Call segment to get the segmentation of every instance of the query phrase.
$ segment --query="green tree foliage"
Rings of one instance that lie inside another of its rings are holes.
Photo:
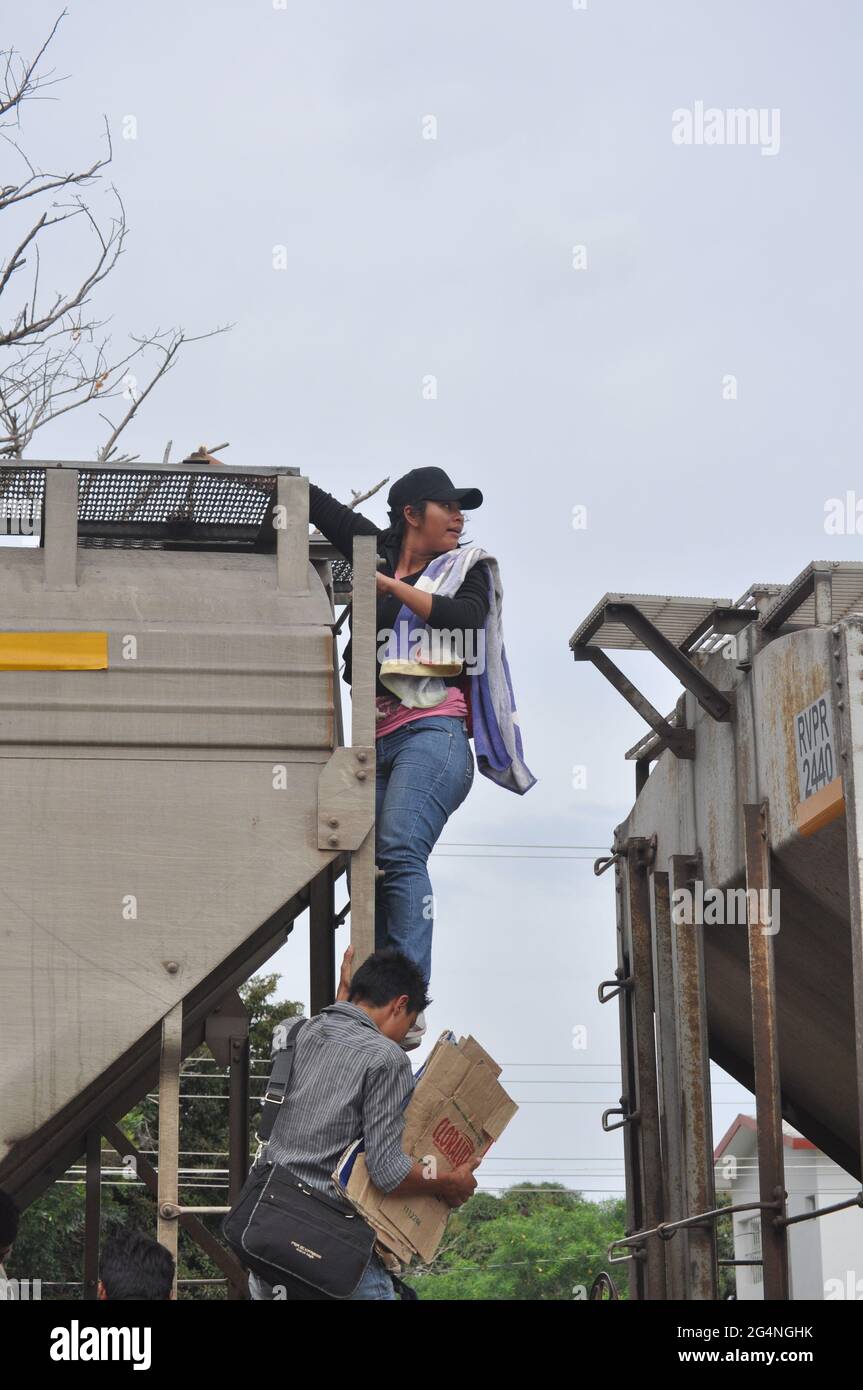
[[[608,1266],[606,1250],[610,1242],[624,1235],[625,1205],[621,1199],[592,1202],[576,1191],[563,1191],[550,1184],[521,1183],[507,1190],[500,1198],[480,1192],[452,1215],[441,1250],[431,1266],[416,1272],[410,1279],[422,1299],[465,1300],[560,1300],[585,1299],[597,1274],[604,1269],[611,1271],[621,1298],[627,1297],[626,1265]]]
[[[59,1287],[42,1287],[43,1300],[80,1298],[84,1250],[84,1183],[57,1182],[23,1213],[14,1250],[7,1268],[8,1275],[42,1280],[44,1286],[64,1281]],[[186,1178],[190,1186],[180,1187],[183,1205],[225,1205],[228,1196],[225,1175],[206,1171],[227,1168],[228,1102],[211,1098],[228,1095],[226,1073],[214,1065],[209,1050],[202,1046],[184,1064],[184,1071],[197,1073],[181,1080],[181,1167],[203,1170]],[[113,1228],[130,1226],[156,1236],[156,1202],[142,1182],[126,1176],[116,1155],[103,1144],[103,1170],[101,1236],[103,1243]],[[273,1000],[280,976],[273,974],[254,977],[239,991],[250,1016],[250,1051],[253,1062],[269,1062],[274,1024],[303,1012],[300,1002]],[[158,1141],[158,1103],[146,1097],[121,1121],[120,1128],[155,1167]],[[180,1229],[179,1274],[180,1279],[222,1280],[221,1274],[198,1245]],[[263,1094],[267,1065],[252,1065],[251,1132],[253,1136],[260,1110],[254,1098]],[[225,1299],[225,1283],[183,1285],[181,1297]],[[217,1234],[220,1217],[201,1218]]]
[[[431,1266],[412,1269],[409,1279],[422,1299],[457,1300],[583,1300],[600,1270],[611,1272],[621,1298],[627,1298],[627,1264],[608,1266],[606,1251],[610,1242],[624,1234],[625,1212],[623,1200],[590,1201],[580,1193],[545,1184],[522,1183],[497,1196],[481,1191],[452,1215],[441,1250]],[[227,1165],[228,1102],[211,1098],[227,1095],[227,1074],[213,1064],[209,1051],[202,1047],[183,1067],[196,1075],[184,1078],[181,1087],[181,1167],[201,1169],[180,1192],[185,1205],[222,1205],[227,1199],[224,1170]],[[48,1282],[81,1280],[84,1242],[84,1184],[58,1182],[25,1212],[8,1273]],[[279,978],[274,974],[255,977],[240,991],[250,1015],[252,1070],[252,1135],[259,1111],[254,1098],[263,1092],[274,1024],[303,1011],[298,1003],[273,1001]],[[103,1167],[113,1167],[102,1188],[102,1240],[117,1226],[131,1226],[156,1235],[155,1200],[141,1183],[124,1177],[116,1156],[105,1152]],[[120,1127],[155,1165],[158,1136],[157,1100],[145,1097],[124,1119]],[[180,1279],[221,1280],[220,1273],[196,1243],[180,1230]],[[182,1298],[225,1299],[224,1282],[183,1284]],[[43,1290],[43,1298],[76,1298],[81,1288],[68,1286]],[[730,1255],[730,1221],[719,1222],[720,1254]],[[733,1271],[721,1272],[723,1298],[733,1287]],[[203,1218],[214,1233],[218,1233],[219,1217]]]
[[[77,1184],[55,1184],[41,1199],[30,1206],[22,1216],[13,1252],[6,1265],[8,1275],[23,1279],[40,1280],[43,1285],[41,1295],[43,1300],[76,1298],[81,1291],[74,1288],[44,1288],[51,1281],[67,1279],[80,1281],[84,1255],[84,1188]]]
[[[729,1260],[734,1259],[733,1224],[730,1216],[716,1220],[717,1256],[718,1260]],[[734,1266],[719,1266],[719,1298],[724,1301],[736,1294],[736,1275]],[[718,1193],[716,1203],[718,1207],[731,1206],[732,1200],[730,1193]]]

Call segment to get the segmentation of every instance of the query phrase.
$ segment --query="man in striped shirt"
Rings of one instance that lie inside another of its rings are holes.
[[[400,952],[388,948],[368,957],[336,1003],[326,1007],[296,1034],[292,1077],[267,1147],[267,1158],[283,1165],[313,1187],[333,1197],[337,1190],[331,1176],[344,1150],[359,1137],[364,1138],[366,1162],[371,1180],[381,1192],[402,1195],[437,1195],[454,1208],[463,1204],[477,1187],[473,1174],[478,1158],[438,1178],[427,1177],[423,1165],[403,1152],[404,1111],[415,1085],[409,1059],[400,1045],[421,1010],[428,1006],[423,975],[416,965]],[[374,1255],[353,1299],[395,1299],[392,1280],[378,1256]],[[250,1292],[253,1300],[276,1298],[273,1288],[251,1273]]]

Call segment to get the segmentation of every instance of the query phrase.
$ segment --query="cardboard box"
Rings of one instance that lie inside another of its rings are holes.
[[[517,1112],[517,1107],[499,1082],[501,1069],[472,1036],[455,1041],[453,1033],[442,1034],[419,1075],[407,1111],[402,1146],[405,1152],[428,1167],[431,1176],[439,1176],[486,1152]],[[376,1231],[382,1243],[407,1264],[415,1254],[427,1263],[434,1257],[444,1233],[451,1208],[440,1198],[429,1196],[398,1197],[381,1193],[370,1181],[361,1140],[343,1154],[334,1178],[348,1198]]]

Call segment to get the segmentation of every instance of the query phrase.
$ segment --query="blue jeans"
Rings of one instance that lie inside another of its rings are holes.
[[[385,872],[376,889],[375,936],[376,950],[388,946],[399,949],[420,967],[427,986],[430,980],[434,906],[434,900],[426,862],[450,815],[465,800],[474,778],[474,759],[463,718],[428,715],[407,724],[376,740],[376,863]]]
[[[392,1280],[379,1258],[374,1253],[370,1262],[355,1291],[344,1301],[359,1300],[396,1300],[396,1295]],[[275,1300],[276,1296],[276,1287],[267,1283],[254,1273],[249,1273],[249,1291],[253,1301]]]

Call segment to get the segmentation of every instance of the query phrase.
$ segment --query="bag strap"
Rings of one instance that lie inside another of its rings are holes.
[[[411,1300],[418,1300],[419,1296],[414,1288],[406,1283],[396,1275],[390,1273],[390,1277],[393,1283],[395,1291],[400,1299],[404,1301]]]
[[[304,1017],[297,1020],[287,1035],[285,1047],[277,1053],[262,1104],[261,1118],[257,1132],[258,1144],[265,1145],[270,1138],[280,1106],[284,1103],[292,1072],[296,1037],[301,1027],[310,1020]]]

